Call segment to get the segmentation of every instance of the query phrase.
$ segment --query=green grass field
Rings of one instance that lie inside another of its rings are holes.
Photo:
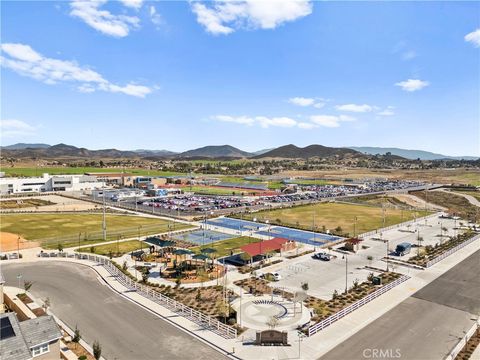
[[[164,176],[183,175],[183,174],[174,172],[140,169],[131,169],[127,168],[123,170],[118,168],[108,168],[86,167],[37,167],[39,168],[31,167],[25,167],[19,168],[13,167],[3,167],[0,171],[5,172],[6,176],[40,176],[44,173],[53,174],[73,174],[96,173],[108,173],[106,172],[120,173],[123,171],[126,173],[136,175],[153,175]]]
[[[225,256],[230,255],[231,252],[236,253],[240,251],[240,247],[247,244],[260,241],[260,239],[253,238],[243,236],[245,237],[238,237],[216,242],[207,246],[213,248],[217,250],[213,255],[217,258]],[[196,253],[200,253],[202,246],[197,246],[189,249]]]
[[[2,220],[0,226],[0,231],[17,234],[28,240],[32,240],[39,241],[45,248],[55,248],[60,242],[66,247],[78,245],[79,236],[81,244],[91,244],[97,242],[102,241],[102,214],[2,214]],[[120,235],[124,238],[137,237],[140,231],[140,236],[144,236],[169,231],[169,225],[173,226],[172,222],[164,220],[144,217],[124,215],[116,215],[108,214],[106,218],[107,230],[107,240],[117,240]],[[175,223],[175,230],[190,228],[190,226],[185,224]]]
[[[131,252],[142,248],[144,249],[148,248],[148,245],[140,241],[136,240],[127,241],[121,242],[102,245],[94,246],[93,248],[94,252],[93,253],[99,255],[103,255],[108,256],[111,252],[115,256],[120,256],[126,253],[130,253]],[[88,253],[92,253],[90,247],[82,248],[81,247],[80,252]]]
[[[319,203],[319,204],[300,206],[289,208],[266,211],[243,215],[244,219],[249,220],[256,218],[261,221],[269,220],[270,224],[275,224],[296,227],[311,231],[313,227],[313,216],[315,212],[315,226],[318,231],[322,231],[323,226],[332,231],[340,226],[342,229],[341,233],[347,233],[352,237],[354,232],[354,218],[357,217],[356,231],[357,235],[366,232],[383,227],[382,207],[338,203]],[[423,211],[401,210],[387,208],[385,212],[385,226],[389,226],[418,217],[428,214]]]

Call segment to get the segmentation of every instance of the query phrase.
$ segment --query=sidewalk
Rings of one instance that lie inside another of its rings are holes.
[[[10,260],[14,262],[37,261],[68,261],[78,263],[94,269],[111,289],[126,299],[137,304],[153,314],[165,320],[232,358],[253,359],[317,359],[390,310],[419,290],[462,261],[478,249],[479,239],[461,249],[425,271],[410,270],[411,278],[369,303],[311,337],[303,338],[300,343],[297,331],[289,332],[289,343],[293,345],[289,347],[263,347],[243,344],[243,339],[252,339],[254,332],[250,331],[241,335],[236,339],[226,339],[173,312],[133,291],[128,289],[117,281],[104,267],[89,261],[64,258],[41,259],[27,260],[27,256],[22,260]],[[234,287],[229,280],[229,287]]]

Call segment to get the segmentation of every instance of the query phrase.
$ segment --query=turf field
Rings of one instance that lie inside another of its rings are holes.
[[[141,249],[147,249],[149,245],[144,243],[137,240],[130,241],[125,241],[121,242],[102,245],[94,246],[93,249],[95,254],[108,256],[111,253],[117,255],[115,256],[120,256],[126,253],[129,253],[136,250]],[[81,248],[80,251],[86,253],[92,253],[90,246],[85,248]]]
[[[289,226],[300,228],[306,230],[312,230],[313,226],[313,218],[315,213],[315,226],[318,231],[322,231],[323,225],[326,229],[333,230],[340,226],[343,234],[347,233],[352,236],[354,232],[354,218],[357,217],[356,229],[356,233],[359,234],[383,227],[392,225],[418,217],[428,214],[423,211],[402,210],[387,208],[385,210],[385,224],[383,220],[382,208],[377,206],[337,203],[319,203],[319,204],[300,206],[289,208],[272,210],[243,215],[243,218],[249,220],[256,218],[262,222],[269,220],[270,224]]]
[[[205,247],[213,248],[218,251],[212,255],[217,258],[225,256],[230,255],[232,250],[234,254],[240,252],[240,247],[247,244],[260,241],[260,239],[253,238],[244,236],[245,237],[238,237],[216,242],[215,242]],[[189,249],[197,253],[201,252],[201,246],[197,246]]]
[[[35,240],[41,242],[43,246],[50,247],[55,247],[61,242],[65,247],[78,245],[79,238],[82,244],[94,243],[102,240],[102,214],[59,214],[2,214],[2,220],[0,226],[0,231],[18,234],[23,238],[29,240]],[[116,240],[120,235],[124,238],[135,237],[140,233],[140,236],[144,236],[169,231],[168,227],[171,222],[159,219],[136,216],[107,214],[106,218],[107,230],[107,240]],[[189,228],[190,226],[176,222],[175,227],[176,230]]]

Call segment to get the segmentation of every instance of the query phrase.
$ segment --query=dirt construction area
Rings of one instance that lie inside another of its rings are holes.
[[[57,195],[44,195],[46,196],[32,197],[22,197],[8,198],[0,200],[0,208],[1,212],[22,212],[26,211],[41,212],[64,212],[83,211],[95,209],[98,205],[88,202],[76,199],[73,199]],[[46,205],[28,206],[28,205],[36,200]],[[14,206],[16,202],[19,206]],[[8,206],[2,206],[3,203]]]
[[[24,239],[20,237],[16,234],[7,232],[0,232],[0,252],[2,253],[4,252],[15,251],[19,248],[21,250],[40,246],[38,242],[33,241],[29,241]]]

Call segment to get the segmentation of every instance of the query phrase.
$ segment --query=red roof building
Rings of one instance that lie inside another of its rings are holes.
[[[294,243],[284,238],[272,238],[274,239],[257,242],[245,245],[240,248],[243,252],[248,253],[251,257],[267,253],[273,251],[281,251],[285,249],[287,244]]]

